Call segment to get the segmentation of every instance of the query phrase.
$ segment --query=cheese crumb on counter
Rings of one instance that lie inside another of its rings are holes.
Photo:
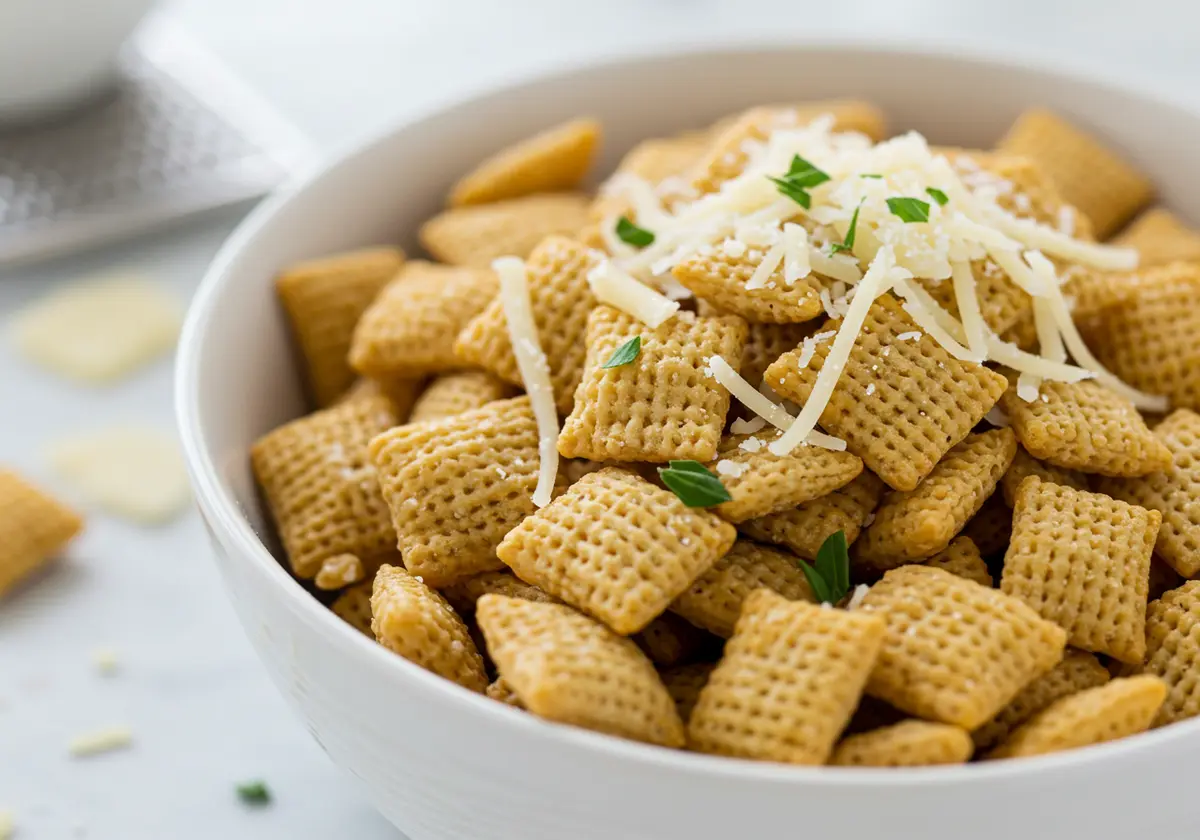
[[[77,758],[88,757],[126,748],[132,745],[132,732],[128,727],[116,726],[78,735],[69,742],[68,747],[70,755]]]

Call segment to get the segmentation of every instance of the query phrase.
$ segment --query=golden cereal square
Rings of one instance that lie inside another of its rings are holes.
[[[588,318],[587,353],[582,379],[575,393],[574,406],[557,440],[561,456],[607,461],[638,461],[662,463],[672,460],[710,461],[715,458],[730,401],[729,392],[704,372],[712,355],[719,355],[737,368],[746,336],[746,323],[736,316],[702,318],[684,312],[653,329],[611,306],[598,306]],[[641,337],[641,351],[632,363],[607,369],[601,367],[619,347],[635,337]]]
[[[1001,479],[1001,488],[1004,501],[1011,508],[1015,503],[1016,493],[1022,481],[1030,475],[1036,476],[1044,481],[1081,490],[1089,489],[1087,476],[1077,471],[1052,465],[1038,460],[1031,455],[1022,447],[1018,447],[1012,463]]]
[[[500,594],[509,597],[548,602],[558,601],[534,585],[526,583],[507,571],[492,571],[478,574],[442,588],[441,593],[454,608],[462,615],[473,614],[477,600],[485,594]]]
[[[11,471],[0,469],[0,597],[55,556],[83,529],[84,521],[79,515]]]
[[[1107,683],[1057,700],[1012,732],[1008,738],[987,755],[988,759],[1014,758],[1040,755],[1099,744],[1138,734],[1149,729],[1167,694],[1167,685],[1154,675],[1114,679]]]
[[[815,273],[799,279],[790,286],[784,282],[782,261],[762,288],[749,289],[746,285],[758,268],[766,254],[765,249],[752,247],[737,256],[732,256],[719,245],[687,258],[672,268],[672,276],[698,297],[712,304],[722,311],[740,315],[752,321],[777,324],[789,324],[811,321],[824,313],[823,305],[820,299],[821,290],[829,283]]]
[[[798,348],[806,338],[813,334],[817,326],[817,322],[812,321],[802,324],[781,324],[748,322],[748,331],[739,374],[757,389],[762,383],[766,370],[782,355]]]
[[[1035,458],[1065,469],[1112,476],[1140,476],[1166,469],[1171,463],[1171,453],[1149,429],[1133,404],[1126,398],[1096,383],[1084,381],[1077,383],[1045,382],[1041,385],[1039,398],[1027,402],[1017,394],[1015,384],[1001,398],[1001,406],[1010,419],[1011,425],[1023,447]]]
[[[336,591],[373,576],[384,560],[398,560],[398,554],[390,557],[380,556],[369,561],[369,565],[364,565],[360,558],[352,554],[340,554],[326,559],[312,579],[318,590]]]
[[[483,204],[539,193],[569,190],[578,188],[590,168],[601,137],[601,126],[595,119],[579,118],[552,127],[501,150],[483,161],[454,185],[447,203],[452,207]]]
[[[947,548],[928,559],[923,561],[922,565],[938,568],[988,587],[992,587],[994,583],[987,565],[978,548],[968,537],[960,536],[953,540]]]
[[[715,642],[712,635],[671,613],[663,613],[648,624],[643,630],[631,637],[658,668],[669,668],[700,657],[703,652],[712,648],[710,643]]]
[[[372,400],[382,396],[390,401],[392,411],[398,423],[407,422],[424,381],[421,377],[410,378],[400,377],[369,378],[364,377],[359,379],[332,404],[336,405],[359,399],[367,399]]]
[[[1000,493],[994,493],[963,529],[962,535],[972,540],[984,558],[989,559],[1001,555],[1006,551],[1011,537],[1012,525],[1012,511],[1003,501]]]
[[[836,747],[829,763],[834,766],[885,767],[908,767],[961,764],[969,759],[973,751],[973,744],[969,733],[960,727],[946,724],[910,719],[887,727],[846,737]]]
[[[873,521],[854,545],[855,565],[881,572],[909,562],[929,557],[945,549],[990,498],[1013,459],[1017,448],[1015,437],[1009,428],[972,434],[948,452],[916,489],[909,491],[891,491],[885,495]]]
[[[1160,512],[1163,518],[1155,549],[1159,557],[1185,577],[1195,577],[1200,571],[1200,415],[1186,409],[1179,409],[1154,428],[1154,435],[1169,449],[1173,465],[1161,472],[1139,478],[1105,479],[1098,482],[1098,490],[1114,498]]]
[[[796,508],[802,504],[825,496],[847,485],[861,474],[863,467],[861,459],[846,452],[837,452],[817,446],[800,446],[784,457],[770,453],[769,445],[778,435],[772,430],[749,436],[731,436],[722,440],[718,459],[708,466],[721,480],[733,500],[716,505],[715,511],[726,520],[736,523]]]
[[[332,603],[330,608],[337,616],[357,630],[372,639],[376,638],[372,627],[372,613],[371,600],[374,584],[374,578],[346,588]]]
[[[827,538],[838,531],[843,531],[849,544],[853,544],[859,536],[863,527],[871,517],[884,491],[884,485],[874,474],[864,470],[856,479],[837,491],[791,510],[745,521],[738,526],[742,533],[755,540],[784,546],[800,557],[812,561]]]
[[[690,718],[701,691],[715,667],[715,663],[702,662],[678,666],[661,672],[661,679],[675,703],[681,719],[686,726]]]
[[[311,397],[319,408],[330,405],[352,385],[356,375],[347,361],[355,326],[364,311],[380,291],[400,271],[405,255],[393,248],[377,248],[348,253],[294,265],[283,271],[276,280],[276,291],[290,324],[291,330],[304,363],[305,380]]]
[[[534,325],[550,371],[551,384],[560,413],[568,414],[573,406],[576,389],[581,379],[587,350],[586,334],[589,314],[598,304],[587,280],[587,274],[597,264],[595,253],[579,242],[559,235],[544,240],[535,248],[526,261],[529,296]],[[502,301],[495,299],[462,330],[455,343],[455,351],[462,361],[483,367],[514,386],[523,384],[511,343]]]
[[[252,467],[272,515],[294,574],[303,579],[313,578],[330,559],[352,554],[365,567],[395,556],[396,537],[368,450],[370,439],[394,426],[397,420],[391,401],[381,395],[344,402],[288,423],[260,438],[251,449]]]
[[[1106,239],[1150,202],[1154,189],[1147,178],[1124,160],[1122,155],[1049,110],[1039,108],[1023,112],[997,146],[1001,152],[1029,157],[1045,170],[1068,202],[1078,208],[1092,222],[1098,239]]]
[[[880,647],[885,628],[882,620],[875,616],[790,601],[768,590],[758,590],[747,597],[733,636],[692,710],[688,730],[690,748],[701,752],[806,765],[824,765],[857,705]]]
[[[1118,236],[1114,238],[1112,244],[1137,250],[1139,254],[1139,266],[1144,267],[1163,265],[1179,261],[1200,262],[1200,233],[1190,227],[1169,211],[1162,208],[1152,208],[1142,213]]]
[[[409,418],[409,422],[420,422],[446,418],[483,407],[487,404],[514,396],[515,388],[486,371],[469,370],[445,373],[432,380],[415,400]]]
[[[495,552],[520,578],[598,619],[623,636],[637,632],[666,610],[670,603],[730,550],[736,536],[735,528],[708,511],[687,507],[674,494],[620,468],[609,467],[584,476],[550,504],[524,519],[505,536]]]
[[[682,177],[709,147],[711,142],[706,132],[692,131],[670,137],[646,139],[626,153],[614,171],[601,186],[590,210],[590,217],[597,225],[596,244],[602,247],[604,239],[597,234],[599,225],[615,225],[614,220],[623,215],[635,220],[637,216],[632,203],[622,191],[615,188],[623,181],[632,177],[640,179],[655,187],[658,194],[668,200],[671,195],[687,189],[687,183]]]
[[[672,603],[671,610],[695,625],[723,638],[731,636],[745,600],[753,591],[763,588],[769,589],[789,600],[814,601],[807,579],[799,567],[796,557],[790,553],[746,540],[739,540],[731,550]]]
[[[975,281],[976,293],[984,323],[996,334],[1010,341],[1009,331],[1026,324],[1034,327],[1032,298],[1005,273],[997,264],[990,260],[976,260],[971,263],[971,270]],[[939,305],[956,318],[961,318],[953,283],[945,281],[921,280],[920,284]]]
[[[375,377],[415,377],[461,367],[461,361],[454,355],[454,341],[461,329],[495,297],[499,290],[498,280],[492,270],[440,265],[423,261],[412,261],[407,264],[364,312],[355,329],[350,351],[350,364],[360,373]]]
[[[494,260],[502,256],[526,257],[545,237],[553,235],[573,236],[588,224],[588,208],[590,199],[582,193],[565,192],[536,194],[483,205],[450,209],[426,221],[419,230],[420,242],[427,252],[440,262],[489,269]]]
[[[1145,649],[1145,617],[1150,559],[1161,521],[1161,514],[1098,494],[1046,483],[1033,476],[1021,484],[1016,500],[1012,540],[1005,557],[1001,589],[1067,630],[1070,644],[1081,649],[1103,653],[1130,664],[1141,664]]]
[[[1154,722],[1156,727],[1200,716],[1200,581],[1188,581],[1178,588],[1168,592],[1148,606],[1146,622],[1147,653],[1141,672],[1160,677],[1168,685],[1168,694]]]
[[[482,692],[488,684],[483,659],[473,641],[466,625],[441,595],[401,568],[383,564],[376,575],[371,598],[372,629],[377,640],[390,650],[426,669],[471,690]]]
[[[886,295],[874,302],[819,424],[830,433],[847,441],[847,448],[892,488],[903,491],[914,490],[950,449],[965,438],[1002,395],[1008,384],[1006,378],[984,367],[955,359],[926,334],[915,340],[898,340],[898,336],[919,331],[894,297]],[[834,341],[819,342],[811,359],[803,366],[800,351],[789,352],[768,368],[766,380],[777,394],[803,404],[809,397]],[[841,322],[831,321],[826,329],[836,330]]]
[[[883,644],[866,692],[910,714],[927,719],[973,729],[992,719],[1026,685],[1049,670],[1061,659],[1066,641],[1066,632],[1015,598],[936,568],[912,565],[889,571],[867,593],[857,610],[882,617],[888,625]]]
[[[494,553],[504,536],[535,508],[531,497],[536,485],[539,461],[537,426],[528,397],[517,397],[449,418],[400,426],[372,440],[370,450],[407,569],[433,587],[442,587],[480,573],[504,568]]]
[[[477,618],[501,677],[528,711],[545,719],[673,748],[684,746],[685,734],[676,706],[649,659],[632,641],[615,634],[605,626],[564,605],[541,603],[489,593],[478,600]]]
[[[1012,731],[1057,700],[1084,690],[1104,685],[1110,680],[1110,674],[1094,655],[1088,652],[1069,649],[1059,664],[1024,688],[996,717],[973,732],[972,736],[977,750],[984,751],[1006,739]]]

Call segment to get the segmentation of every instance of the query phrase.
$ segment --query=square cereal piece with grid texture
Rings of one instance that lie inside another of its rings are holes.
[[[801,346],[804,340],[814,333],[820,323],[813,321],[802,324],[780,324],[749,322],[747,335],[739,374],[756,388],[761,385],[766,371],[780,356]]]
[[[1133,248],[1139,252],[1139,266],[1144,267],[1163,265],[1178,261],[1200,262],[1200,233],[1190,227],[1165,208],[1152,208],[1142,213],[1118,236],[1113,239],[1112,244],[1121,247]]]
[[[838,531],[844,532],[848,545],[855,542],[866,522],[870,520],[884,490],[884,485],[874,474],[864,470],[855,480],[833,493],[799,506],[795,509],[746,521],[739,524],[739,530],[748,537],[768,543],[785,546],[801,558],[813,560],[824,541]]]
[[[534,585],[524,582],[508,571],[492,571],[478,574],[442,588],[440,592],[461,615],[469,615],[473,613],[478,599],[484,595],[491,593],[530,600],[555,603],[559,601]]]
[[[1080,490],[1089,490],[1088,477],[1080,472],[1039,461],[1019,445],[1012,463],[1001,479],[1001,489],[1004,502],[1011,508],[1015,502],[1016,493],[1022,481],[1030,475],[1034,475],[1045,481]]]
[[[347,588],[340,593],[330,606],[331,610],[340,618],[355,629],[373,639],[371,600],[374,584],[374,577]]]
[[[1145,616],[1150,558],[1161,522],[1161,514],[1098,494],[1055,485],[1030,476],[1021,485],[1015,502],[1012,539],[1005,557],[1001,588],[1067,630],[1070,644],[1081,649],[1104,653],[1131,665],[1141,663],[1145,648]]]
[[[664,685],[675,702],[681,719],[685,725],[689,722],[693,710],[702,690],[717,663],[699,662],[674,667],[661,671],[660,675]]]
[[[731,636],[745,600],[751,592],[765,587],[790,600],[814,602],[813,594],[804,574],[800,569],[795,556],[787,552],[745,540],[739,540],[730,551],[671,603],[671,610],[695,625],[723,638]]]
[[[667,668],[700,658],[707,651],[712,650],[716,641],[713,636],[676,615],[666,612],[654,619],[641,631],[631,637],[658,668]]]
[[[1163,518],[1155,549],[1158,556],[1184,577],[1195,577],[1200,571],[1200,415],[1186,409],[1179,409],[1154,428],[1154,434],[1171,453],[1173,464],[1164,471],[1139,478],[1103,479],[1096,483],[1099,491],[1126,502],[1160,512]]]
[[[684,729],[674,702],[650,661],[632,640],[617,635],[600,623],[564,605],[540,603],[488,593],[479,600],[476,615],[500,674],[528,711],[546,719],[668,747],[681,747],[684,743]]]
[[[999,143],[997,150],[1030,158],[1046,171],[1065,199],[1089,218],[1099,239],[1105,240],[1151,201],[1154,189],[1149,180],[1125,161],[1121,155],[1051,111],[1039,108],[1029,110],[1020,115]]]
[[[748,288],[747,283],[758,270],[771,249],[755,247],[746,248],[738,244],[736,252],[720,245],[679,262],[672,270],[672,276],[695,295],[723,311],[739,315],[756,322],[785,324],[811,321],[825,312],[819,293],[831,282],[814,273],[788,284],[784,281],[784,264],[781,259],[760,288]]]
[[[441,595],[401,568],[384,564],[376,575],[371,598],[372,629],[376,638],[383,646],[426,669],[473,691],[483,692],[488,683],[483,660],[472,639],[466,624]]]
[[[504,568],[494,553],[504,536],[535,509],[531,496],[538,480],[538,433],[529,397],[517,397],[444,419],[400,426],[372,440],[370,450],[407,569],[433,587],[442,587],[480,573]]]
[[[1114,679],[1104,685],[1087,689],[1055,701],[1012,732],[1009,737],[987,755],[987,759],[1015,758],[1040,755],[1099,744],[1138,734],[1149,729],[1167,694],[1167,685],[1160,679],[1151,675]]]
[[[541,242],[528,257],[526,264],[530,303],[534,324],[550,370],[551,383],[560,413],[569,413],[574,403],[575,391],[582,377],[587,348],[588,315],[598,304],[587,280],[587,274],[598,263],[595,253],[578,241],[553,235]],[[496,298],[465,327],[455,341],[455,351],[461,360],[483,367],[515,386],[523,383],[511,343],[502,301]]]
[[[726,520],[736,523],[795,508],[804,503],[828,495],[853,481],[863,470],[862,460],[847,452],[838,452],[815,446],[799,446],[786,456],[773,455],[767,446],[778,436],[774,429],[749,436],[730,436],[722,440],[717,460],[708,466],[718,476],[733,500],[716,505],[714,510]]]
[[[923,561],[922,565],[938,568],[988,587],[992,587],[994,583],[987,565],[978,548],[968,537],[960,536],[954,539],[946,549]]]
[[[854,711],[880,647],[885,624],[877,617],[788,600],[765,588],[749,595],[723,656],[703,689],[689,719],[689,747],[701,752],[806,765],[824,764]]]
[[[969,733],[964,729],[953,725],[910,719],[882,728],[849,736],[837,744],[829,763],[834,766],[888,767],[908,767],[961,764],[969,760],[973,751],[973,744]]]
[[[0,469],[0,597],[59,553],[84,528],[84,521],[79,515],[11,471]]]
[[[1054,668],[1025,687],[996,717],[973,732],[972,736],[977,750],[982,751],[989,749],[1007,738],[1011,732],[1054,702],[1063,697],[1106,684],[1110,679],[1110,674],[1092,653],[1069,649],[1066,654]]]
[[[729,392],[704,372],[712,355],[739,362],[746,333],[746,323],[736,316],[702,318],[684,312],[653,329],[613,307],[599,306],[588,316],[587,353],[582,380],[576,390],[574,404],[558,438],[558,450],[563,457],[611,461],[639,461],[660,463],[676,460],[710,461],[715,458],[730,401]],[[631,363],[607,369],[602,367],[618,348],[635,337],[642,339],[640,353]]]
[[[545,237],[555,235],[572,236],[587,226],[590,199],[583,193],[564,192],[536,194],[483,205],[451,209],[437,215],[425,222],[419,232],[420,242],[427,252],[441,262],[489,269],[494,260],[502,256],[526,257]]]
[[[590,210],[590,218],[598,225],[615,225],[615,220],[623,215],[636,221],[636,212],[621,185],[631,178],[637,178],[656,188],[655,192],[669,202],[671,194],[687,190],[687,184],[682,177],[709,147],[712,142],[705,131],[692,131],[669,137],[647,139],[633,147],[622,159],[612,174],[601,184]]]
[[[1066,632],[1017,599],[939,569],[912,565],[889,571],[867,593],[857,610],[883,617],[888,625],[882,648],[868,684],[867,692],[914,716],[974,729],[994,717],[1023,687],[1052,668],[1061,659],[1066,642]]]
[[[504,537],[495,553],[521,578],[604,622],[615,631],[625,636],[642,630],[732,547],[736,534],[735,528],[708,511],[687,507],[676,495],[622,469],[609,467],[584,476],[550,504],[527,517]]]
[[[1028,402],[1017,395],[1014,375],[1012,387],[1001,397],[1000,403],[1024,449],[1034,457],[1055,466],[1089,473],[1117,476],[1141,476],[1168,468],[1171,462],[1171,453],[1150,430],[1134,405],[1126,398],[1096,383],[1085,381],[1076,383],[1042,382],[1040,397]]]
[[[381,396],[346,402],[292,421],[260,438],[251,449],[252,467],[272,515],[293,572],[302,579],[311,579],[330,560],[350,554],[365,566],[393,557],[396,548],[396,537],[368,450],[371,438],[393,427],[397,421],[391,401]]]
[[[407,422],[424,381],[422,377],[409,378],[401,377],[389,377],[379,378],[361,377],[332,404],[337,405],[359,399],[375,399],[382,396],[391,402],[392,411],[398,423]]]
[[[347,253],[297,264],[287,268],[276,279],[276,293],[288,318],[295,342],[303,359],[306,385],[315,404],[319,407],[329,406],[352,385],[356,376],[348,361],[353,332],[360,317],[377,295],[399,272],[405,256],[395,248],[376,248]]]
[[[487,371],[465,370],[442,374],[431,381],[415,400],[408,422],[420,422],[455,416],[464,412],[477,409],[495,401],[510,398],[515,395],[515,388]]]
[[[462,362],[454,355],[454,342],[461,329],[499,293],[498,279],[490,269],[449,266],[422,261],[412,261],[407,264],[366,309],[356,326],[350,350],[350,363],[359,373],[376,377],[415,377],[462,367]]]
[[[853,554],[855,565],[881,572],[900,565],[932,556],[946,548],[995,491],[999,481],[1013,460],[1017,446],[1015,437],[1009,428],[972,434],[948,452],[916,489],[909,491],[891,491],[885,495],[873,521],[855,543]]]
[[[1200,581],[1188,581],[1176,589],[1168,592],[1148,606],[1146,621],[1147,652],[1140,672],[1160,677],[1165,681],[1169,689],[1166,700],[1160,710],[1154,723],[1156,727],[1200,716]]]
[[[982,366],[956,360],[925,333],[916,340],[897,340],[901,334],[919,332],[898,301],[889,293],[874,302],[819,423],[828,432],[847,441],[847,449],[862,459],[868,468],[896,490],[914,490],[951,448],[963,440],[1009,387],[1005,377]],[[807,401],[834,341],[818,344],[810,359],[805,360],[797,350],[784,355],[767,370],[766,378],[775,393],[802,404]],[[828,329],[837,330],[841,321],[829,321]]]
[[[963,536],[971,539],[986,560],[1004,554],[1010,541],[1012,528],[1012,510],[1004,503],[1001,493],[993,493],[992,497],[987,500],[976,515],[968,522],[961,532]]]

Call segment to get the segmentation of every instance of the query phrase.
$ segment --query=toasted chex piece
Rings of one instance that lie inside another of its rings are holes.
[[[688,507],[672,492],[662,489],[623,469],[608,467],[583,477],[550,504],[527,517],[507,534],[495,552],[519,577],[600,620],[622,635],[638,632],[667,609],[671,602],[730,549],[736,536],[735,528],[708,511]]]
[[[1171,453],[1173,465],[1161,472],[1139,478],[1107,479],[1098,482],[1097,489],[1115,498],[1160,512],[1163,518],[1155,549],[1158,555],[1184,577],[1195,577],[1200,571],[1200,415],[1186,409],[1179,409],[1154,428],[1154,434]]]
[[[895,490],[914,490],[952,447],[964,439],[1001,396],[1008,384],[1003,376],[980,365],[959,361],[923,332],[916,340],[899,340],[897,336],[919,332],[895,298],[887,294],[874,302],[819,423],[826,431],[847,441],[847,448]],[[767,370],[766,378],[774,392],[802,404],[807,401],[834,341],[818,343],[807,364],[798,350],[784,355]],[[829,321],[827,329],[837,330],[841,321]]]
[[[1115,375],[1130,385],[1148,393],[1166,395],[1174,408],[1186,407],[1200,412],[1200,308],[1196,304],[1200,291],[1200,263],[1175,263],[1139,272],[1131,292],[1114,297],[1107,305],[1100,306],[1082,330],[1098,360]]]
[[[988,754],[987,759],[1015,758],[1040,755],[1104,743],[1137,734],[1149,729],[1167,694],[1167,684],[1153,675],[1114,679],[1107,683],[1057,700],[1012,732],[1008,738]]]
[[[377,378],[361,377],[332,404],[336,405],[354,400],[363,399],[373,400],[381,396],[389,400],[398,423],[407,422],[409,418],[424,381],[423,377],[389,377]]]
[[[468,370],[442,374],[429,383],[416,399],[409,417],[409,422],[420,422],[455,416],[464,412],[480,408],[492,402],[512,397],[515,389],[510,385],[487,371]]]
[[[84,521],[79,515],[48,495],[28,483],[14,472],[0,469],[0,597],[59,553],[84,528]]]
[[[724,311],[740,315],[752,321],[784,324],[810,321],[824,313],[820,292],[829,282],[815,273],[802,278],[789,285],[783,280],[784,267],[782,261],[768,278],[764,287],[747,288],[746,284],[756,272],[766,253],[763,248],[750,248],[737,256],[732,256],[720,246],[705,254],[697,254],[678,263],[672,270],[672,276],[693,293]]]
[[[450,209],[426,221],[419,230],[419,238],[423,247],[440,262],[488,269],[496,258],[509,255],[524,258],[547,236],[558,235],[571,236],[587,225],[589,199],[585,194],[567,192],[538,194],[477,206]]]
[[[519,697],[509,684],[502,678],[498,678],[487,686],[485,693],[489,698],[513,707],[524,710],[524,706]]]
[[[888,625],[882,648],[868,684],[867,692],[912,715],[973,729],[997,714],[1024,686],[1053,667],[1061,658],[1066,640],[1064,631],[1013,597],[936,568],[912,565],[889,571],[869,590],[857,610],[883,617]]]
[[[1119,154],[1049,110],[1038,108],[1023,112],[998,144],[999,151],[1028,157],[1045,169],[1066,200],[1089,218],[1099,239],[1106,239],[1150,202],[1154,189],[1147,178],[1127,163]]]
[[[1001,398],[1000,403],[1023,447],[1034,457],[1055,466],[1091,473],[1118,476],[1140,476],[1166,469],[1171,463],[1171,453],[1150,430],[1134,405],[1126,398],[1094,382],[1063,383],[1046,381],[1041,385],[1039,398],[1027,402],[1018,395],[1015,383]]]
[[[743,611],[722,658],[700,694],[689,721],[689,747],[702,752],[798,764],[823,765],[854,710],[879,649],[884,630],[883,622],[877,617],[788,600],[766,589],[753,592],[745,601]]]
[[[994,493],[962,530],[962,535],[972,540],[985,559],[992,558],[1003,553],[1007,548],[1011,537],[1012,527],[1012,512],[1004,503],[1000,493]]]
[[[994,583],[988,567],[976,545],[967,536],[959,536],[954,539],[946,549],[923,561],[922,565],[938,568],[988,587],[992,587]]]
[[[350,364],[362,374],[378,377],[413,377],[463,366],[454,352],[454,341],[461,329],[497,295],[500,286],[492,270],[440,265],[423,261],[412,261],[388,284],[363,314],[355,329],[350,352]]]
[[[471,690],[483,692],[488,683],[483,660],[471,637],[466,625],[443,597],[403,569],[384,564],[376,575],[371,599],[372,629],[377,640],[387,648],[422,667]]]
[[[610,177],[600,186],[599,193],[592,205],[590,215],[597,224],[614,224],[613,220],[623,215],[635,220],[636,214],[629,199],[614,188],[625,178],[636,177],[656,187],[660,196],[671,192],[663,182],[670,178],[679,189],[686,188],[686,183],[681,177],[709,147],[711,141],[705,132],[693,131],[670,137],[648,139],[641,142],[626,153]]]
[[[680,716],[686,726],[700,694],[716,665],[715,663],[701,662],[674,667],[660,672],[661,679],[675,703]]]
[[[1057,700],[1084,690],[1104,685],[1110,680],[1110,674],[1092,653],[1069,649],[1062,660],[1051,670],[1028,685],[994,718],[973,732],[972,736],[977,750],[983,751],[1008,738],[1012,731]]]
[[[284,270],[276,280],[276,292],[289,320],[291,329],[303,359],[306,384],[317,406],[328,406],[350,387],[356,376],[347,359],[355,326],[364,311],[384,286],[396,276],[404,261],[404,254],[393,248],[376,248],[347,253],[294,265]]]
[[[559,601],[535,586],[524,582],[508,571],[492,571],[481,573],[447,586],[439,591],[461,615],[468,615],[474,612],[478,599],[484,595],[491,593],[530,600],[555,603]]]
[[[367,568],[394,557],[396,537],[367,448],[372,438],[396,425],[392,402],[381,396],[345,402],[290,422],[257,440],[251,450],[252,467],[272,514],[293,572],[302,579],[313,578],[330,559],[352,554]]]
[[[538,478],[538,433],[529,397],[517,397],[444,419],[400,426],[372,440],[370,448],[407,570],[440,588],[472,575],[503,568],[494,551],[505,535],[535,508],[531,497]]]
[[[811,589],[793,554],[740,539],[731,550],[672,603],[671,610],[695,625],[724,638],[731,636],[745,600],[751,592],[765,587],[790,600],[814,601]]]
[[[340,554],[325,560],[313,578],[314,583],[318,589],[329,591],[338,590],[363,580],[367,577],[367,569],[356,555]],[[377,569],[376,565],[371,570],[372,577]]]
[[[739,374],[756,388],[762,383],[765,373],[769,366],[785,353],[796,349],[814,332],[817,326],[816,321],[803,324],[779,324],[752,322],[748,323],[748,331],[743,353]]]
[[[371,600],[374,584],[374,578],[346,588],[333,602],[330,607],[335,614],[355,629],[372,639],[376,638],[372,627],[372,617]]]
[[[884,490],[884,484],[872,473],[864,470],[855,480],[831,494],[799,506],[795,509],[746,521],[739,524],[739,530],[748,537],[765,542],[785,546],[798,556],[807,560],[814,560],[818,550],[827,538],[838,531],[843,531],[848,544],[853,544],[875,509]]]
[[[549,366],[551,383],[560,413],[570,413],[577,387],[582,377],[587,348],[586,334],[589,314],[598,304],[587,281],[587,274],[598,262],[590,250],[580,242],[561,236],[553,236],[542,241],[529,256],[526,263],[530,305],[540,344]],[[502,301],[496,298],[464,328],[455,341],[455,351],[461,360],[483,367],[507,382],[521,386],[522,379],[512,347]]]
[[[607,461],[640,461],[660,463],[676,460],[710,461],[715,458],[730,400],[729,392],[703,371],[714,354],[729,360],[739,360],[746,335],[746,323],[736,316],[702,318],[683,312],[653,330],[615,307],[599,306],[588,316],[587,355],[582,380],[575,393],[574,406],[557,440],[560,455]],[[607,369],[602,367],[619,347],[640,336],[640,352],[631,363]]]
[[[631,637],[658,668],[668,668],[698,657],[714,640],[712,635],[671,613],[663,613],[648,624],[643,630]]]
[[[885,495],[873,521],[854,544],[855,564],[881,572],[911,561],[929,557],[945,549],[994,492],[1000,479],[1011,464],[1017,447],[1015,437],[1010,429],[998,429],[970,435],[947,453],[928,476],[913,491],[890,491]]]
[[[1154,723],[1157,727],[1200,716],[1200,581],[1188,581],[1178,588],[1168,592],[1148,606],[1146,621],[1147,652],[1141,672],[1162,678],[1170,688],[1167,697]]]
[[[565,605],[540,603],[488,593],[478,601],[477,618],[501,677],[513,690],[527,710],[549,720],[670,747],[681,747],[684,742],[684,729],[674,703],[649,659],[631,640],[620,637],[601,624]]]
[[[601,125],[592,118],[579,118],[552,127],[503,149],[483,161],[455,184],[449,195],[448,206],[455,207],[484,204],[533,194],[577,189],[591,166],[601,135]]]
[[[1141,664],[1145,649],[1145,617],[1150,559],[1161,521],[1161,514],[1102,495],[1046,483],[1034,476],[1023,481],[1017,495],[1012,539],[1004,561],[1001,588],[1067,630],[1070,644],[1080,649],[1103,653],[1130,664]]]
[[[971,270],[982,317],[986,325],[996,334],[1010,340],[1009,331],[1024,323],[1033,324],[1033,311],[1032,298],[1019,286],[995,263],[990,260],[978,260],[971,263]],[[940,306],[956,318],[961,318],[953,283],[945,281],[921,280],[920,284]]]
[[[1190,227],[1165,208],[1152,208],[1140,214],[1112,243],[1117,246],[1137,249],[1139,256],[1139,267],[1163,265],[1178,261],[1200,262],[1200,233]]]
[[[1037,460],[1022,447],[1018,447],[1012,463],[1001,479],[1001,488],[1004,501],[1011,508],[1015,502],[1016,493],[1022,481],[1033,474],[1044,481],[1081,490],[1089,489],[1087,477],[1078,471],[1056,466]]]
[[[846,737],[837,746],[829,762],[833,766],[906,767],[944,765],[965,763],[972,755],[973,745],[970,735],[965,729],[953,725],[910,719],[887,727]]]

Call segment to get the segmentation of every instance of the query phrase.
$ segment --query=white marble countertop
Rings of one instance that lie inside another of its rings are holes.
[[[373,840],[398,836],[328,761],[285,707],[256,663],[218,584],[199,522],[192,514],[162,529],[142,530],[96,515],[66,561],[0,608],[0,808],[16,813],[19,840],[78,837],[124,840],[275,837]],[[556,0],[179,0],[169,11],[326,151],[399,116],[420,112],[458,94],[563,64],[666,44],[830,37],[997,47],[1006,44],[1081,68],[1115,74],[1200,105],[1200,9],[1184,1],[1147,0],[1128,18],[1117,1],[1008,0],[1005,4],[936,0],[874,0],[822,4],[784,0],[611,0],[590,4]],[[8,342],[0,340],[0,460],[54,487],[39,448],[56,436],[129,421],[172,426],[168,359],[111,389],[83,389],[46,376],[15,357]],[[9,313],[59,283],[106,270],[127,268],[148,274],[186,298],[235,217],[225,216],[110,248],[0,275],[0,334]],[[79,732],[116,724],[129,725],[136,735],[133,749],[83,761],[68,759],[66,742]],[[266,779],[277,797],[273,807],[252,813],[237,803],[233,785],[248,778]],[[112,647],[121,659],[118,676],[100,677],[89,659],[97,647]]]

